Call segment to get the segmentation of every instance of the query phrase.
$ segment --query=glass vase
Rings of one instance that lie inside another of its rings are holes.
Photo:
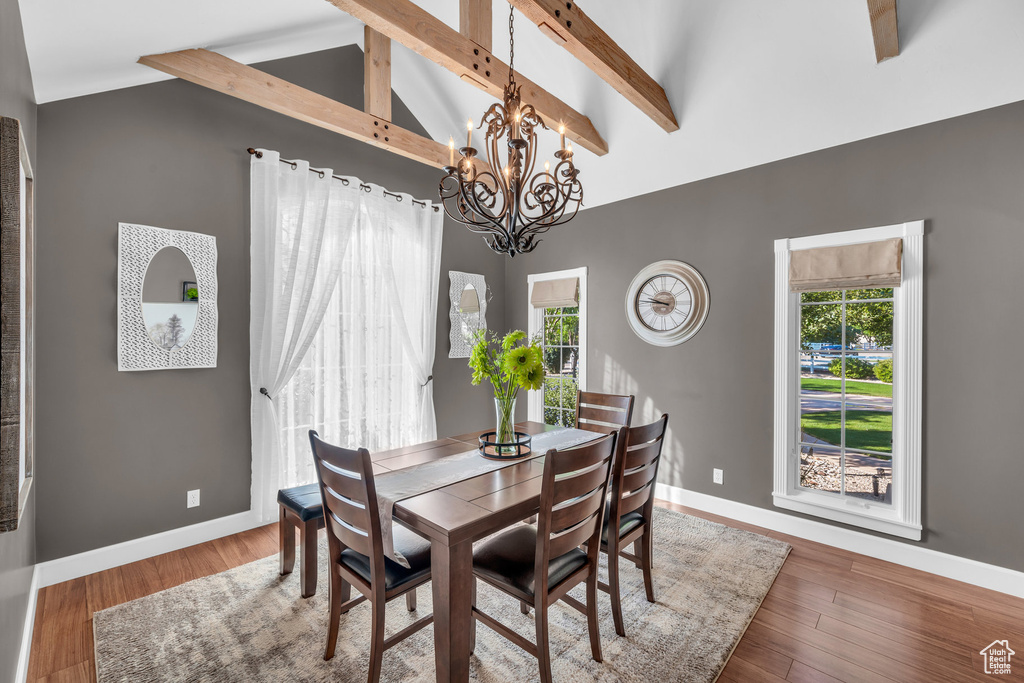
[[[500,444],[514,444],[516,440],[514,426],[514,420],[516,401],[516,397],[514,396],[506,399],[495,397],[496,425],[496,436],[495,441]],[[516,451],[515,445],[511,446],[499,446],[498,449],[500,454],[512,453]]]

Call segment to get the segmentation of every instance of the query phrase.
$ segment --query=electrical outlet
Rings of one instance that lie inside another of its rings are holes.
[[[722,469],[715,468],[713,471],[713,483],[721,485],[723,482],[723,477],[724,473]]]
[[[187,492],[187,508],[199,507],[200,503],[200,490],[191,490]]]

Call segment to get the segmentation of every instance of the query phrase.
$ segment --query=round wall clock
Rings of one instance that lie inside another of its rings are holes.
[[[638,337],[655,346],[671,346],[685,342],[698,332],[707,317],[709,306],[709,291],[706,283],[696,269],[682,261],[662,260],[643,268],[633,279],[627,290],[625,301],[627,320]]]

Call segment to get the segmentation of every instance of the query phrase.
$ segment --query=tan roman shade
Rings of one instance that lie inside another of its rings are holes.
[[[578,305],[579,278],[574,277],[563,279],[540,281],[534,283],[531,298],[531,305],[536,308],[574,307]]]
[[[882,241],[795,251],[791,252],[789,278],[790,292],[897,287],[901,284],[902,238],[896,238]]]
[[[479,298],[475,289],[471,287],[468,287],[462,291],[459,310],[463,313],[478,313],[480,310]]]

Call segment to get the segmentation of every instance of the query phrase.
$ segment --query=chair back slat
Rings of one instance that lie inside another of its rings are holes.
[[[554,505],[588,494],[606,483],[608,475],[604,468],[599,464],[586,469],[567,474],[555,479],[553,483],[553,501]]]
[[[373,582],[384,580],[384,559],[377,499],[370,456],[366,449],[351,450],[329,444],[320,439],[315,430],[310,430],[309,436],[323,502],[330,555],[332,565],[338,562],[342,551],[349,548],[368,557]]]
[[[641,489],[632,493],[628,493],[619,500],[617,515],[621,518],[621,516],[645,506],[648,501],[653,497],[653,486],[649,485]]]
[[[643,467],[626,472],[623,477],[621,489],[623,495],[634,492],[643,487],[654,480],[657,474],[657,463],[652,463]]]
[[[373,551],[373,545],[368,533],[359,533],[366,530],[359,530],[349,525],[331,510],[326,518],[329,520],[329,534],[333,534],[344,546],[369,557]]]
[[[585,542],[592,539],[594,535],[593,527],[596,523],[600,527],[601,513],[600,510],[573,527],[564,530],[550,537],[548,551],[549,557],[558,557],[581,545]]]
[[[338,517],[343,520],[349,525],[365,533],[369,533],[370,527],[370,523],[369,514],[364,503],[356,502],[344,497],[338,497],[332,488],[327,488],[326,494],[332,498],[331,505],[332,510],[335,510]]]
[[[611,480],[612,500],[608,522],[608,529],[618,529],[622,515],[642,508],[645,523],[650,523],[653,510],[654,491],[669,415],[663,414],[661,418],[654,423],[629,429],[626,437],[627,441],[622,457],[617,458]]]
[[[625,459],[625,470],[632,470],[647,465],[651,463],[660,456],[662,447],[661,439],[647,443],[641,443],[638,445],[628,445],[626,450]]]
[[[320,478],[326,486],[340,496],[362,503],[366,503],[366,487],[360,475],[356,472],[351,471],[341,472],[327,464],[323,464],[320,469]]]
[[[592,431],[606,432],[613,428],[623,426],[629,426],[634,399],[633,395],[627,396],[578,391],[575,421],[576,428]]]
[[[601,495],[601,488],[600,486],[584,496],[570,501],[552,510],[550,526],[551,530],[558,530],[565,529],[594,514],[604,503],[604,499]]]
[[[536,554],[535,581],[539,585],[546,585],[549,560],[562,555],[585,542],[589,542],[588,560],[596,571],[597,555],[612,464],[618,438],[625,438],[626,427],[587,444],[561,452],[554,450],[548,451],[544,464],[538,525],[538,546]]]

